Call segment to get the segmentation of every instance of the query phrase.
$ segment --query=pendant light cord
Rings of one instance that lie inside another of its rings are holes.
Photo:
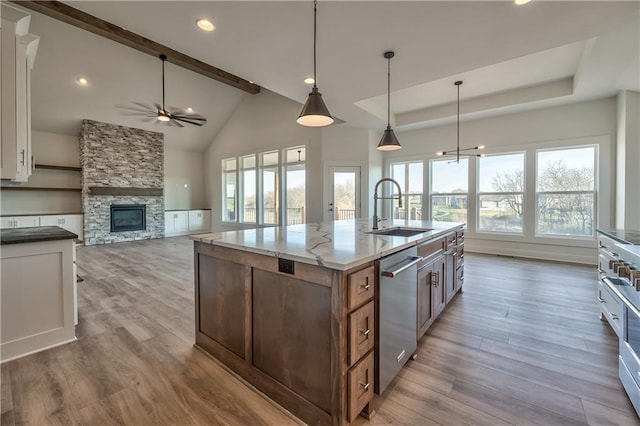
[[[388,109],[387,107],[388,113],[388,123],[387,127],[390,127],[390,65],[391,57],[388,58]]]
[[[460,84],[457,84],[457,143],[456,158],[456,162],[459,163],[460,153],[459,143],[460,137],[460,87],[461,81]]]
[[[166,59],[167,59],[165,55],[161,55],[160,58],[162,62],[162,109],[164,113],[165,107],[165,63]]]
[[[316,20],[317,22],[317,0],[314,0],[314,36],[313,34],[314,41],[313,54],[314,60],[313,64],[314,82],[314,88],[317,88],[316,69],[316,55],[317,31],[316,29],[317,25]]]

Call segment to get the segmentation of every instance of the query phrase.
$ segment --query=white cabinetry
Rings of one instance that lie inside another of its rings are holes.
[[[0,218],[0,228],[12,228],[31,227],[35,227],[40,226],[40,216],[16,216],[12,217],[4,217]]]
[[[170,236],[185,235],[190,233],[205,232],[210,230],[211,226],[211,210],[178,210],[176,211],[165,211],[165,236]]]
[[[0,114],[1,129],[0,136],[0,178],[18,182],[26,182],[32,171],[31,130],[30,79],[39,41],[38,37],[28,33],[30,21],[30,15],[3,2],[1,6],[1,62],[1,75],[0,84],[2,95]]]
[[[170,211],[165,213],[165,236],[175,235],[179,235],[184,234],[188,232],[188,211]]]
[[[83,239],[83,215],[47,215],[45,216],[40,216],[40,226],[58,226],[71,232],[77,234],[79,239]]]
[[[211,226],[211,212],[208,210],[192,210],[188,212],[188,232],[194,232],[209,231]]]

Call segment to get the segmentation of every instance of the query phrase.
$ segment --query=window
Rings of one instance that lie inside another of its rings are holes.
[[[223,198],[222,221],[270,225],[276,225],[281,223],[294,224],[305,222],[305,201],[306,181],[305,168],[305,146],[280,150],[275,150],[222,160]],[[280,207],[284,204],[285,208]]]
[[[467,223],[468,179],[468,159],[464,158],[459,163],[448,160],[431,160],[431,183],[430,194],[431,216],[431,221],[442,221]]]
[[[543,236],[586,236],[590,237],[594,235],[595,187],[596,147],[585,147],[565,149],[537,150],[536,187],[536,234]]]
[[[306,175],[305,164],[306,152],[305,147],[298,147],[286,150],[286,163],[285,167],[286,171],[286,194],[285,198],[286,202],[286,217],[284,222],[288,225],[299,224],[305,223],[306,184]]]
[[[524,153],[494,155],[478,158],[478,231],[514,233],[523,233],[524,193]]]
[[[236,221],[237,201],[237,160],[235,158],[231,159],[223,160],[223,221]]]
[[[393,219],[399,219],[422,220],[423,178],[423,161],[414,162],[396,163],[391,165],[391,177],[399,183],[402,191],[402,207],[399,207],[397,202],[393,201]],[[396,185],[390,184],[392,196],[397,197],[398,193]]]

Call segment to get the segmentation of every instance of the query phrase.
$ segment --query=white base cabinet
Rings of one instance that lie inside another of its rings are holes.
[[[165,236],[171,236],[186,235],[191,233],[206,232],[211,229],[211,210],[181,210],[179,211],[165,211]]]

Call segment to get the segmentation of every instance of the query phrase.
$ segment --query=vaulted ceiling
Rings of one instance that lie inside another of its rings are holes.
[[[391,63],[393,123],[398,130],[441,124],[454,118],[456,93],[453,81],[464,80],[461,90],[462,109],[465,119],[610,96],[621,90],[640,90],[640,3],[636,1],[535,1],[520,7],[509,1],[319,1],[318,6],[318,86],[333,115],[345,121],[345,125],[383,130],[386,120],[386,49],[397,52]],[[82,117],[165,132],[167,146],[178,149],[204,151],[244,97],[255,96],[171,64],[166,67],[167,105],[183,108],[190,106],[209,120],[204,127],[169,128],[122,115],[117,106],[137,101],[151,104],[161,102],[161,65],[158,59],[32,11],[31,33],[41,36],[33,77],[33,125],[36,130],[77,135]],[[74,1],[65,3],[217,67],[303,104],[310,88],[302,81],[313,73],[312,50],[313,1],[157,1]],[[195,27],[195,19],[206,16],[216,24],[216,30],[208,34]],[[90,80],[86,88],[74,83],[79,74]]]

